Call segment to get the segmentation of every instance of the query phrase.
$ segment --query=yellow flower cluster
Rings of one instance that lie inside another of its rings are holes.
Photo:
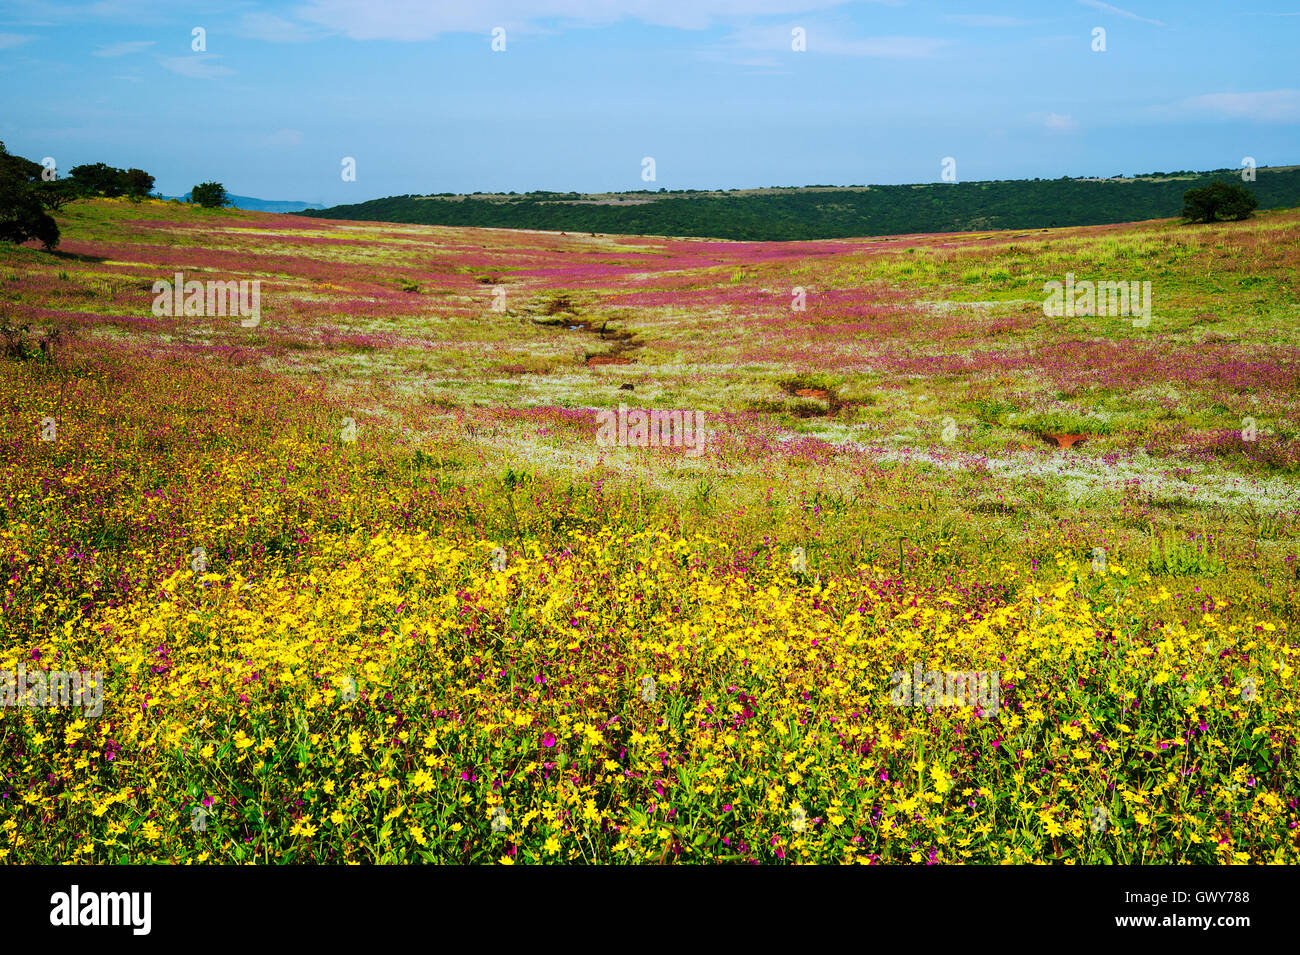
[[[1169,594],[1115,566],[1090,590],[1066,560],[1050,588],[1023,581],[1016,599],[984,613],[966,608],[958,592],[900,592],[880,566],[809,584],[780,564],[736,570],[722,542],[614,527],[575,536],[566,553],[497,545],[395,533],[328,539],[304,569],[267,568],[261,576],[181,570],[146,598],[104,609],[84,625],[0,654],[0,671],[37,659],[105,673],[103,714],[90,720],[74,708],[13,707],[2,710],[10,793],[0,804],[6,861],[652,861],[671,860],[1024,862],[1058,860],[1135,862],[1296,861],[1296,655],[1283,626],[1252,619],[1179,622],[1163,613]],[[997,683],[998,705],[897,705],[890,678],[919,666],[928,671],[988,673]]]

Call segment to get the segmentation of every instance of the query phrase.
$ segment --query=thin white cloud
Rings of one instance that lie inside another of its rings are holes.
[[[821,54],[841,56],[887,58],[921,58],[934,56],[948,46],[950,41],[940,38],[913,36],[892,36],[856,37],[846,36],[842,28],[831,25],[809,23],[803,26],[807,54]],[[790,52],[792,48],[792,31],[797,24],[788,24],[779,26],[745,27],[730,34],[722,43],[723,49],[751,51]]]
[[[142,52],[154,45],[154,41],[127,41],[101,47],[93,52],[93,55],[100,57],[117,57]]]
[[[255,12],[242,15],[236,30],[237,34],[247,38],[279,43],[289,43],[308,42],[322,38],[326,32],[318,27],[309,26],[289,20],[277,15],[263,12]]]
[[[496,25],[511,29],[530,29],[542,21],[566,21],[582,25],[598,25],[634,19],[652,25],[688,29],[703,29],[730,18],[796,16],[827,10],[844,5],[846,0],[481,0],[475,3],[449,3],[426,0],[370,0],[362,5],[352,0],[308,0],[293,10],[295,17],[359,40],[376,39],[425,40],[443,33],[489,33]],[[895,7],[901,0],[870,0]]]
[[[212,79],[220,76],[233,75],[235,71],[216,62],[220,57],[215,54],[193,54],[188,56],[163,58],[158,62],[166,69],[180,75],[196,79]]]
[[[1213,93],[1190,98],[1184,101],[1183,106],[1195,112],[1208,113],[1222,117],[1260,121],[1289,123],[1300,121],[1300,90],[1292,89],[1239,93]]]
[[[968,26],[989,28],[1014,27],[1029,25],[1031,21],[1008,16],[975,14],[955,14],[946,16],[947,20]]]
[[[1077,0],[1082,4],[1108,13],[1146,23],[1158,26],[1165,26],[1161,21],[1147,18],[1104,2],[1100,0]]]
[[[1048,129],[1061,132],[1072,131],[1078,127],[1078,123],[1068,114],[1061,114],[1050,112],[1045,117],[1044,122]]]
[[[35,38],[29,35],[7,33],[0,33],[0,49],[7,49],[16,47]]]

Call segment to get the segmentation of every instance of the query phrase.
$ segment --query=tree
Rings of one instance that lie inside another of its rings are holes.
[[[1255,194],[1242,186],[1216,180],[1203,188],[1187,190],[1184,194],[1183,216],[1193,222],[1213,222],[1219,219],[1245,220],[1259,204]]]
[[[48,250],[56,247],[59,241],[59,229],[46,208],[57,208],[56,201],[62,194],[50,189],[57,184],[44,182],[41,178],[42,166],[30,160],[9,154],[0,142],[0,241],[20,243],[34,238],[40,240]]]
[[[155,178],[143,170],[132,168],[124,172],[125,190],[128,195],[134,197],[141,197],[146,196],[153,190]]]
[[[4,143],[0,141],[0,177],[17,179],[24,182],[31,183],[40,181],[43,168],[40,164],[22,157],[8,153]]]
[[[51,212],[56,212],[70,202],[83,196],[75,183],[68,179],[59,179],[51,181],[38,181],[32,184],[37,196],[44,208]]]
[[[19,243],[32,239],[39,239],[48,250],[57,247],[59,240],[59,231],[56,223],[46,210],[35,188],[31,185],[9,176],[0,176],[0,241]]]
[[[74,167],[69,171],[69,177],[88,195],[96,195],[113,198],[123,195],[127,188],[124,171],[99,162],[92,164],[85,164]]]
[[[8,153],[3,142],[0,142],[0,178],[27,184],[35,192],[43,207],[50,211],[56,211],[79,196],[79,190],[75,183],[67,179],[45,180],[45,167],[34,161]]]
[[[154,177],[143,170],[134,168],[125,170],[107,165],[101,162],[73,167],[69,172],[69,177],[84,195],[96,195],[112,198],[125,196],[138,199],[148,195],[154,185]]]
[[[80,191],[76,184],[68,179],[45,179],[45,167],[34,161],[8,153],[3,142],[0,142],[0,177],[28,185],[35,193],[44,208],[49,211],[57,211],[69,202],[79,197]]]
[[[190,201],[206,208],[219,208],[230,204],[230,198],[223,185],[216,182],[205,182],[191,188]]]

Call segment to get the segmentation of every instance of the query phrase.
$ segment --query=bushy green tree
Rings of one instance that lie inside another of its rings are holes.
[[[4,143],[0,141],[0,178],[8,179],[26,184],[34,190],[42,205],[47,211],[56,211],[80,195],[77,185],[68,179],[45,179],[45,167],[34,161],[8,153]]]
[[[42,166],[30,160],[9,154],[0,142],[0,241],[20,243],[32,239],[39,239],[47,249],[56,247],[59,241],[59,229],[46,208],[56,208],[64,202],[63,193],[54,190],[55,183],[46,183],[41,179]]]
[[[149,194],[154,185],[154,177],[143,170],[133,168],[125,170],[102,163],[95,163],[73,167],[69,172],[69,177],[85,195],[94,195],[112,198],[123,196],[141,198]]]
[[[223,185],[216,182],[205,182],[191,188],[190,201],[206,208],[219,208],[230,204],[230,198]]]
[[[124,172],[126,194],[133,197],[145,197],[154,189],[155,178],[143,170],[132,168]]]
[[[26,158],[8,153],[4,143],[0,141],[0,177],[15,179],[30,183],[40,181],[43,168],[40,164]]]
[[[126,191],[125,172],[101,162],[76,166],[69,171],[69,176],[81,189],[87,195],[94,195],[112,198],[122,196]]]
[[[1213,222],[1219,219],[1242,220],[1249,217],[1258,204],[1257,196],[1242,186],[1219,181],[1215,181],[1204,187],[1187,190],[1184,194],[1183,216],[1193,222]]]
[[[0,179],[0,241],[19,243],[32,239],[38,239],[48,248],[55,248],[59,241],[59,231],[56,223],[43,206],[35,189],[28,185],[11,178]]]

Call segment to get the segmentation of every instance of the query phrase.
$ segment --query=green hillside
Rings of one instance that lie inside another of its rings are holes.
[[[1217,179],[1241,183],[1239,170],[1220,170],[1209,172],[1154,173],[1133,178],[1021,180],[881,186],[783,188],[713,192],[694,190],[597,194],[553,193],[396,196],[301,213],[330,219],[608,233],[711,237],[742,240],[800,240],[859,236],[1104,224],[1179,216],[1184,191]],[[1256,181],[1244,185],[1255,192],[1261,209],[1300,206],[1300,166],[1259,168]]]

